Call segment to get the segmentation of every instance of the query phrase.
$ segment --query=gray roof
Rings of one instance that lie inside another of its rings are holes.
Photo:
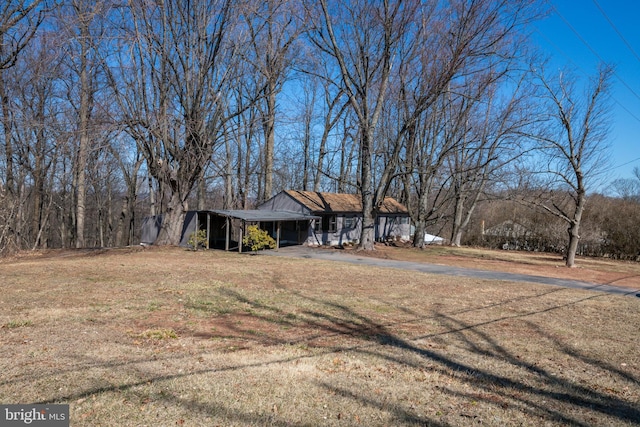
[[[212,212],[221,216],[256,222],[261,221],[263,222],[268,221],[296,221],[303,220],[320,219],[320,216],[308,215],[297,212],[265,210],[212,210]]]

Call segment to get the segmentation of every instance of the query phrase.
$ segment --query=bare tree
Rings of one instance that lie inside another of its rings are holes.
[[[141,0],[131,2],[123,21],[131,24],[118,58],[119,65],[110,78],[121,112],[121,117],[129,133],[136,141],[145,158],[147,169],[160,186],[160,195],[165,198],[162,226],[155,244],[179,244],[184,213],[188,209],[187,200],[196,182],[211,159],[212,153],[220,138],[227,120],[225,104],[228,100],[229,84],[236,68],[233,62],[244,42],[242,35],[234,32],[234,21],[237,11],[233,10],[235,2],[227,0],[210,0],[193,3],[171,0],[151,4]]]
[[[349,101],[350,108],[357,117],[359,154],[359,189],[361,194],[363,210],[362,228],[359,249],[370,250],[374,249],[376,212],[384,198],[388,184],[387,179],[383,178],[379,181],[380,185],[375,188],[373,173],[375,136],[391,79],[394,60],[403,42],[411,39],[407,33],[409,24],[419,6],[419,2],[354,1],[331,4],[326,0],[321,0],[319,14],[322,18],[316,22],[311,34],[313,41],[322,53],[333,60],[339,76],[337,84],[344,92]],[[388,172],[394,168],[396,164],[388,163]],[[396,147],[392,149],[396,158],[399,151]]]
[[[9,82],[4,71],[13,66],[21,53],[32,39],[43,20],[45,12],[42,6],[42,0],[5,0],[0,8],[0,113],[2,117],[2,129],[3,137],[5,174],[4,185],[0,181],[0,214],[3,224],[0,228],[0,253],[9,246],[15,248],[18,244],[15,233],[15,218],[17,210],[15,198],[15,190],[12,135],[13,135],[13,120],[11,110],[11,104],[7,86]]]
[[[96,99],[99,88],[100,63],[99,58],[103,44],[106,18],[111,9],[111,2],[107,1],[96,2],[87,0],[69,0],[61,5],[56,16],[59,32],[65,53],[64,57],[69,73],[67,81],[69,102],[74,111],[76,118],[74,125],[77,144],[77,154],[74,167],[75,215],[75,244],[77,248],[85,247],[87,243],[85,232],[87,227],[85,221],[87,206],[87,171],[88,161],[97,138],[98,128],[96,121]]]
[[[631,178],[619,178],[611,182],[611,186],[614,193],[619,197],[625,200],[630,200],[635,199],[640,200],[640,180]]]
[[[48,245],[48,219],[51,210],[56,167],[59,162],[60,146],[66,143],[61,127],[60,119],[62,111],[59,100],[62,95],[60,86],[61,70],[59,55],[53,33],[43,31],[36,35],[34,42],[25,49],[13,68],[7,71],[12,78],[15,86],[11,93],[13,105],[12,112],[15,122],[12,138],[15,147],[14,156],[20,170],[18,174],[16,194],[23,208],[15,228],[23,247],[35,248]]]
[[[566,252],[566,266],[573,267],[580,237],[580,226],[587,199],[587,192],[590,183],[594,182],[607,167],[609,118],[607,111],[607,97],[612,69],[606,66],[601,66],[595,77],[590,80],[581,93],[575,76],[563,71],[555,80],[544,74],[544,69],[538,72],[539,80],[544,92],[544,101],[548,102],[548,118],[542,133],[536,135],[542,160],[537,163],[544,165],[543,169],[537,168],[536,171],[548,180],[548,191],[532,202],[540,208],[560,218],[568,224],[568,244]]]
[[[224,209],[238,208],[249,209],[256,200],[261,192],[260,187],[262,180],[257,179],[257,172],[260,166],[259,125],[260,112],[255,104],[255,89],[252,85],[256,83],[251,79],[245,79],[239,78],[233,86],[232,96],[234,101],[230,103],[230,110],[228,114],[232,119],[229,124],[225,140],[225,156],[224,167],[226,171],[224,175],[225,187]]]
[[[126,187],[120,211],[117,216],[115,230],[115,246],[122,246],[132,245],[134,232],[136,212],[135,211],[135,206],[138,194],[139,178],[139,173],[143,163],[144,159],[137,147],[130,147],[127,143],[128,138],[123,135],[119,135],[107,147],[110,153],[111,158],[115,160],[120,169],[121,176]]]
[[[448,200],[443,191],[444,180],[442,167],[446,159],[455,159],[467,136],[472,109],[484,102],[488,88],[496,86],[510,71],[509,67],[518,55],[518,44],[525,23],[535,11],[529,1],[505,2],[489,0],[472,1],[454,1],[444,5],[433,3],[430,10],[423,12],[418,34],[420,41],[416,59],[407,65],[406,78],[402,81],[403,127],[406,150],[405,161],[401,164],[406,198],[409,202],[415,197],[415,202],[409,203],[411,216],[416,226],[414,245],[420,247],[424,244],[424,234],[428,223],[438,220],[442,215],[443,204]],[[486,152],[482,148],[475,153]]]
[[[277,107],[276,102],[286,80],[295,57],[296,51],[294,47],[302,27],[297,17],[302,14],[297,12],[297,0],[268,0],[252,2],[244,15],[250,34],[251,55],[247,59],[253,66],[255,70],[254,75],[258,83],[256,87],[259,92],[257,97],[262,119],[262,125],[264,137],[263,164],[263,180],[262,192],[259,196],[260,201],[266,200],[272,196],[273,186],[276,111]]]
[[[464,116],[464,132],[451,156],[447,158],[453,204],[451,244],[455,246],[461,246],[462,235],[468,225],[477,204],[491,180],[497,181],[501,172],[509,164],[515,161],[526,152],[523,142],[527,127],[534,118],[528,111],[530,93],[521,90],[528,78],[526,74],[514,86],[513,93],[509,95],[506,88],[502,88],[503,98],[498,95],[499,81],[493,81],[493,76],[487,76],[488,86],[475,96],[465,98],[474,106]]]

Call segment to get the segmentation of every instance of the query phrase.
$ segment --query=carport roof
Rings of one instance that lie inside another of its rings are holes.
[[[218,215],[226,217],[239,219],[245,221],[256,222],[263,221],[261,222],[272,221],[296,221],[303,220],[320,219],[321,217],[313,215],[309,215],[302,213],[286,211],[262,210],[213,210],[212,212]]]

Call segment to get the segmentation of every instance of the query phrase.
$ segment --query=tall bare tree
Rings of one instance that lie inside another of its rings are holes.
[[[187,200],[196,182],[211,159],[212,153],[224,130],[230,81],[236,69],[234,62],[245,41],[240,33],[234,33],[237,12],[234,8],[235,2],[228,0],[211,0],[192,2],[173,0],[151,3],[141,0],[131,1],[122,22],[131,23],[120,50],[118,70],[111,75],[111,81],[127,130],[136,141],[145,158],[147,170],[159,184],[164,209],[161,229],[155,244],[179,244],[184,214],[188,208]]]
[[[407,134],[407,153],[403,168],[406,199],[416,198],[410,210],[416,229],[413,245],[420,247],[424,244],[424,235],[428,222],[440,219],[446,198],[441,186],[452,177],[441,169],[445,161],[455,154],[465,140],[472,108],[485,101],[486,89],[495,85],[510,74],[510,66],[518,57],[526,22],[537,14],[534,3],[527,0],[508,2],[489,0],[453,1],[443,5],[433,5],[433,12],[422,18],[420,49],[414,69],[407,72],[413,79],[408,79],[401,93],[408,93],[405,111]]]
[[[330,3],[326,0],[321,0],[318,14],[321,18],[317,20],[310,34],[318,49],[335,63],[339,78],[338,85],[344,92],[349,101],[350,108],[357,117],[359,153],[359,188],[362,200],[363,214],[361,237],[359,245],[360,249],[370,250],[374,249],[376,212],[384,197],[388,183],[383,178],[380,186],[375,189],[373,172],[375,135],[386,98],[395,58],[404,41],[408,40],[408,29],[410,22],[419,6],[419,2],[379,1],[350,1]],[[389,169],[393,169],[396,165],[389,163]],[[397,147],[391,150],[398,153]]]
[[[69,71],[68,86],[69,101],[75,113],[76,121],[74,125],[77,144],[77,153],[74,166],[75,216],[75,244],[78,249],[87,245],[85,220],[87,207],[87,170],[88,160],[95,143],[98,130],[96,124],[95,101],[99,88],[100,63],[99,58],[102,48],[105,29],[105,21],[112,7],[110,1],[70,0],[63,3],[56,14],[59,33],[62,38],[65,62]]]
[[[232,96],[234,101],[230,102],[228,115],[232,118],[228,126],[227,138],[225,138],[225,145],[224,176],[225,186],[224,209],[240,208],[249,209],[258,198],[261,191],[261,180],[257,179],[257,172],[260,167],[260,113],[255,103],[255,80],[240,78],[245,73],[241,72],[233,87]]]
[[[253,51],[247,57],[248,62],[254,66],[254,76],[257,80],[258,97],[264,137],[263,164],[263,181],[262,192],[259,196],[259,200],[266,200],[272,196],[273,188],[274,159],[275,147],[275,130],[277,107],[276,101],[288,76],[296,54],[295,45],[302,28],[299,18],[301,15],[298,11],[298,0],[266,0],[246,3],[252,6],[246,9],[245,18],[250,34],[250,45]]]
[[[490,75],[484,77],[478,76],[480,92],[472,96],[466,96],[464,102],[473,105],[461,118],[464,122],[463,133],[451,155],[447,159],[448,171],[453,210],[452,219],[452,229],[450,243],[455,246],[461,246],[462,236],[470,221],[479,199],[485,196],[485,189],[490,183],[499,181],[501,172],[511,163],[527,152],[524,136],[527,132],[527,128],[536,118],[528,112],[532,94],[526,89],[527,73],[520,77],[519,83],[514,83],[511,93]]]
[[[47,245],[49,236],[48,229],[48,220],[53,199],[56,166],[60,161],[60,146],[66,143],[61,127],[61,118],[63,111],[59,101],[63,94],[60,83],[62,74],[56,39],[52,32],[42,31],[35,36],[34,42],[25,49],[13,68],[6,72],[11,75],[15,86],[12,92],[12,113],[15,119],[15,128],[12,137],[15,146],[14,155],[20,169],[16,193],[23,208],[15,230],[20,236],[23,247],[35,248]]]
[[[566,267],[574,267],[576,254],[580,237],[580,226],[587,199],[587,192],[590,184],[596,181],[607,168],[609,149],[608,135],[610,119],[607,109],[607,99],[612,68],[602,65],[595,76],[586,85],[580,86],[575,76],[568,72],[563,72],[554,78],[544,74],[544,68],[538,71],[539,81],[543,90],[543,96],[548,106],[545,128],[535,137],[539,145],[539,152],[543,160],[536,163],[544,166],[534,169],[547,183],[549,190],[532,201],[536,206],[560,218],[567,223],[568,243],[566,251]]]
[[[10,99],[7,86],[9,82],[4,72],[15,64],[20,54],[34,36],[45,16],[45,12],[42,0],[5,0],[0,7],[0,111],[2,123],[5,174],[3,185],[0,179],[0,213],[2,225],[0,229],[0,252],[9,247],[17,248],[18,244],[15,233],[15,219],[16,211],[13,152],[12,136],[13,132],[13,122]]]

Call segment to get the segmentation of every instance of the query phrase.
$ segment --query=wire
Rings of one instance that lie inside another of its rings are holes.
[[[596,0],[593,0],[593,2],[599,10],[600,12],[607,21],[634,56],[640,63],[640,57],[635,51],[628,41],[625,38],[608,16]]]
[[[622,164],[613,166],[607,169],[605,172],[620,168],[626,166],[635,162],[640,161],[640,157],[634,159],[629,161]]]
[[[534,26],[537,33],[548,43],[561,54],[570,62],[574,64],[577,69],[581,71],[584,76],[589,76],[586,70],[585,70],[578,64],[564,51],[560,47],[547,37],[544,33]],[[616,97],[612,96],[613,101],[620,107],[625,111],[634,119],[640,123],[640,117],[637,116],[630,110],[619,101]]]
[[[604,60],[575,29],[564,17],[557,9],[556,7],[552,5],[552,8],[554,11],[563,21],[579,39],[601,62],[605,63],[608,62]],[[618,73],[614,69],[613,73],[624,86],[640,101],[640,96],[627,84],[625,80],[620,77]]]

